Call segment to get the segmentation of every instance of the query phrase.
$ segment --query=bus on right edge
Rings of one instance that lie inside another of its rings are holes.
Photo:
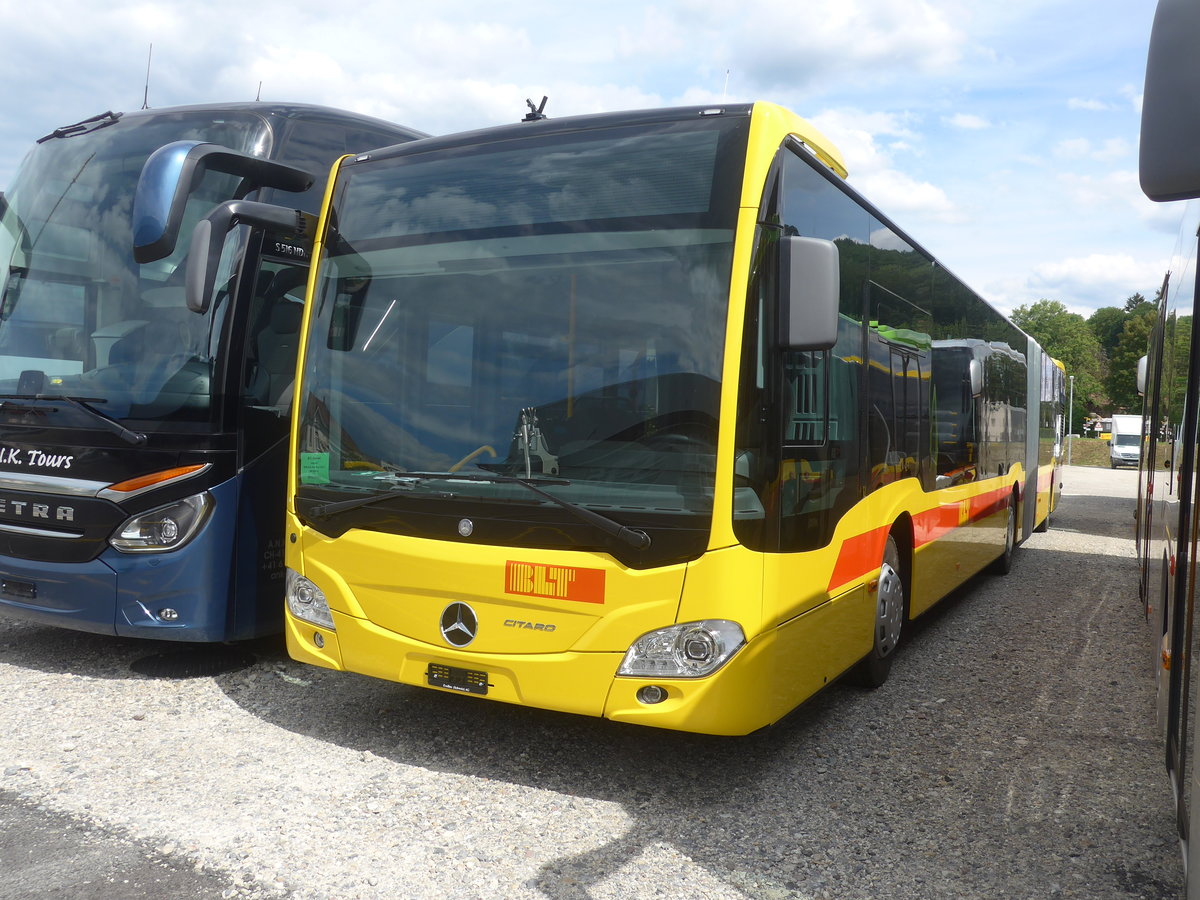
[[[1194,50],[1200,38],[1200,5],[1190,0],[1160,0],[1155,13],[1147,64],[1141,128],[1140,179],[1144,193],[1156,202],[1187,200],[1176,249],[1160,295],[1158,318],[1150,339],[1148,353],[1139,366],[1138,385],[1144,397],[1143,446],[1139,476],[1137,547],[1141,568],[1141,595],[1150,629],[1157,682],[1158,721],[1164,743],[1166,765],[1174,790],[1178,831],[1185,868],[1187,899],[1200,899],[1200,843],[1191,838],[1200,826],[1200,786],[1197,781],[1196,701],[1200,698],[1200,651],[1195,624],[1196,567],[1198,550],[1196,465],[1200,439],[1200,362],[1196,330],[1197,236],[1200,232],[1200,81],[1200,57]]]

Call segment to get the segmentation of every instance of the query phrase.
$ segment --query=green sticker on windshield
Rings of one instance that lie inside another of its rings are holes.
[[[303,484],[326,484],[330,483],[329,470],[329,452],[301,452],[300,457],[300,479]]]

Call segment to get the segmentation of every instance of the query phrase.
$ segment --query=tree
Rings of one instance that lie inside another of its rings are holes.
[[[1018,307],[1011,316],[1013,321],[1036,340],[1046,352],[1063,363],[1068,376],[1075,376],[1073,422],[1081,423],[1086,412],[1110,407],[1110,401],[1102,381],[1102,350],[1096,335],[1082,316],[1069,312],[1062,302],[1041,299],[1031,305]]]
[[[1110,356],[1115,349],[1120,338],[1127,318],[1127,313],[1125,309],[1113,306],[1098,309],[1087,319],[1087,323],[1095,335],[1106,357]]]
[[[1136,390],[1136,376],[1138,360],[1147,354],[1149,337],[1157,318],[1157,312],[1153,304],[1143,303],[1129,314],[1116,347],[1111,354],[1106,387],[1115,409],[1122,409],[1132,413],[1141,411],[1142,401]]]
[[[1146,306],[1154,306],[1139,292],[1127,298],[1124,308],[1125,313],[1139,313],[1143,311],[1142,308]]]

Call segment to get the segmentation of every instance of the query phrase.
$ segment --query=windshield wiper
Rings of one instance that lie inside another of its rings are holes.
[[[131,430],[118,420],[88,404],[108,402],[103,398],[75,397],[58,394],[39,394],[32,395],[10,394],[0,394],[0,400],[9,401],[29,400],[63,402],[104,424],[109,430],[117,434],[129,443],[140,446],[146,443],[148,437],[144,433]]]
[[[557,505],[606,534],[616,538],[634,549],[643,550],[650,546],[651,540],[648,534],[642,530],[629,527],[587,508],[544,491],[529,479],[490,473],[400,472],[391,475],[397,482],[412,478],[414,485],[397,486],[386,492],[369,496],[317,504],[308,511],[308,517],[325,518],[343,512],[368,506],[393,497],[398,493],[412,489],[416,482],[427,480],[467,481],[490,483],[518,484],[540,497]],[[569,480],[552,478],[537,479],[540,484],[555,485],[569,485]]]
[[[72,125],[64,126],[38,139],[36,143],[40,144],[53,139],[69,137],[94,131],[115,123],[122,117],[124,113],[107,111],[106,112],[90,117]]]

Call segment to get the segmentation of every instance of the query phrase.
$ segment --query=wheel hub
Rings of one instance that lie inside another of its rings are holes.
[[[880,656],[888,656],[896,647],[899,640],[903,618],[903,584],[899,573],[886,561],[881,568],[877,600],[876,647]]]

